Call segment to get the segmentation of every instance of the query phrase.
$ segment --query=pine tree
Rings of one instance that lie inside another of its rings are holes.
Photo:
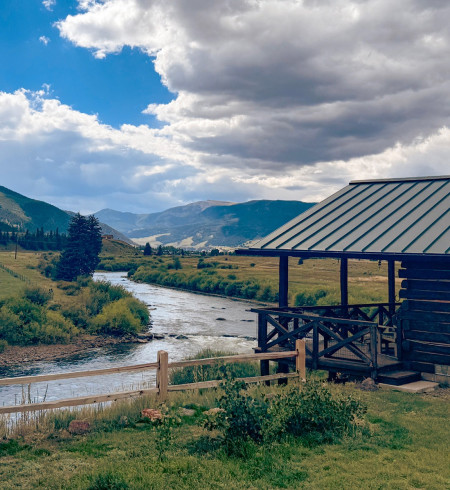
[[[69,225],[67,244],[62,252],[57,268],[57,278],[69,281],[75,280],[78,276],[83,275],[83,276],[92,275],[99,261],[99,254],[102,246],[101,237],[101,229],[97,219],[93,216],[85,217],[77,213],[72,219]]]
[[[149,243],[147,242],[145,245],[143,253],[144,256],[148,256],[152,255],[152,249]]]

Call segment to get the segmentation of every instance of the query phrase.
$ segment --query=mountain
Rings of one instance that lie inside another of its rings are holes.
[[[42,201],[31,199],[0,185],[0,221],[10,226],[23,228],[32,231],[43,227],[45,231],[56,230],[57,227],[61,233],[66,232],[71,217],[64,211],[52,205]]]
[[[43,228],[45,232],[52,231],[58,229],[60,233],[66,233],[71,217],[74,213],[64,211],[46,202],[32,199],[11,190],[3,186],[0,186],[0,230],[10,231],[19,228],[33,232],[37,229]],[[110,226],[100,222],[102,229],[102,234],[109,234],[114,236],[114,238],[125,241],[129,243],[133,243],[130,239]]]
[[[146,214],[136,214],[128,212],[122,212],[109,209],[104,209],[94,214],[101,221],[106,223],[130,237],[133,236],[145,236],[152,228],[165,229],[179,226],[181,224],[196,224],[199,220],[198,216],[206,209],[213,206],[228,206],[235,203],[209,200],[191,203],[183,206],[177,206],[161,212]]]
[[[236,247],[246,242],[255,240],[265,236],[294,217],[310,208],[315,203],[306,203],[299,201],[286,201],[256,200],[244,203],[238,203],[211,201],[202,201],[169,209],[160,213],[142,214],[125,213],[108,209],[102,210],[95,214],[97,218],[113,226],[125,234],[137,243],[144,244],[148,241],[153,247],[160,244],[188,248],[200,249],[218,247]]]

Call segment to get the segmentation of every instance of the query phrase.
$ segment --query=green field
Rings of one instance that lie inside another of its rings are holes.
[[[41,421],[39,429],[28,429],[24,422],[14,439],[0,441],[0,485],[2,489],[22,488],[75,489],[127,488],[134,489],[207,489],[211,488],[254,489],[302,488],[313,489],[448,489],[450,485],[450,467],[448,463],[448,443],[450,436],[448,420],[449,396],[441,393],[441,398],[425,395],[413,395],[392,391],[360,392],[351,385],[344,386],[331,386],[332,391],[355,395],[368,405],[364,431],[335,444],[310,445],[294,440],[257,446],[245,457],[229,457],[221,450],[208,445],[206,437],[209,433],[201,425],[201,410],[215,405],[217,394],[212,390],[199,394],[172,395],[170,409],[176,414],[180,406],[197,407],[196,416],[181,417],[181,424],[167,435],[139,418],[140,409],[157,406],[154,399],[141,399],[97,412],[86,409],[77,416],[91,422],[91,434],[72,436],[64,429],[75,415],[61,413]],[[161,437],[165,441],[164,458],[158,458]],[[278,393],[278,387],[258,389]]]
[[[278,258],[250,257],[231,255],[211,257],[187,256],[177,256],[181,264],[181,269],[174,269],[174,257],[164,256],[155,256],[145,257],[122,253],[114,255],[103,253],[100,268],[106,270],[127,270],[136,271],[132,277],[139,281],[186,289],[275,303],[278,289]],[[299,264],[297,259],[290,257],[289,262],[289,304],[338,304],[340,300],[339,283],[339,261],[335,259],[311,259]],[[349,303],[387,302],[387,264],[364,260],[349,260]],[[204,268],[198,269],[200,260]],[[401,284],[397,279],[397,290]]]

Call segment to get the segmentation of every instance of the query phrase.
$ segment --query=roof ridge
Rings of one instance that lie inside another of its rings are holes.
[[[391,183],[400,182],[423,181],[447,180],[450,180],[450,175],[444,175],[442,176],[434,176],[414,177],[396,178],[380,179],[358,180],[350,181],[349,184],[352,185],[358,184],[375,183]]]

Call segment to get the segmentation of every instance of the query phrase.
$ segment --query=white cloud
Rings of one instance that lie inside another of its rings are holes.
[[[250,165],[243,166],[241,159],[227,155],[206,155],[184,147],[165,135],[165,128],[159,130],[128,125],[117,130],[100,123],[96,117],[78,112],[56,100],[46,98],[44,91],[34,92],[21,90],[11,94],[0,92],[0,170],[2,174],[2,184],[30,196],[46,200],[65,209],[94,212],[104,207],[109,207],[139,212],[149,212],[188,202],[209,198],[239,202],[248,199],[300,199],[314,201],[324,198],[353,179],[440,174],[442,169],[448,169],[448,156],[450,152],[450,128],[444,127],[431,136],[416,141],[410,145],[398,144],[379,153],[346,160],[321,161],[311,165],[287,168],[281,173],[275,163],[254,159]]]
[[[419,135],[428,136],[450,122],[450,64],[445,61],[450,47],[450,31],[445,20],[450,14],[450,3],[435,2],[431,5],[413,0],[392,3],[388,0],[336,0],[332,2],[285,0],[197,0],[189,2],[182,0],[121,0],[79,2],[83,12],[57,23],[62,36],[79,46],[92,49],[97,58],[119,52],[125,45],[142,49],[154,58],[155,68],[168,88],[177,94],[176,100],[164,105],[149,104],[147,111],[169,124],[168,135],[192,149],[210,155],[224,155],[241,158],[245,165],[263,161],[279,168],[304,166],[325,160],[346,159],[380,152],[398,142],[409,144]]]
[[[146,112],[164,123],[160,129],[124,124],[119,130],[100,124],[96,117],[78,113],[46,94],[32,94],[24,91],[1,95],[0,143],[11,153],[13,147],[26,159],[33,154],[42,160],[26,160],[34,179],[43,175],[42,185],[55,204],[65,199],[67,186],[73,183],[74,195],[85,196],[84,205],[100,207],[101,202],[110,207],[143,211],[205,198],[239,201],[258,198],[318,200],[354,179],[450,173],[450,64],[447,60],[450,47],[450,4],[446,1],[335,0],[326,2],[309,0],[130,0],[78,0],[79,11],[56,24],[62,36],[78,46],[91,50],[98,59],[120,51],[125,45],[142,50],[153,58],[155,69],[176,98],[168,104],[155,104],[150,95]],[[0,165],[8,158],[2,155]]]
[[[42,3],[46,9],[51,11],[56,4],[56,0],[43,0]]]
[[[48,44],[50,41],[50,39],[44,35],[39,37],[39,41],[43,43],[44,45],[48,45]]]

